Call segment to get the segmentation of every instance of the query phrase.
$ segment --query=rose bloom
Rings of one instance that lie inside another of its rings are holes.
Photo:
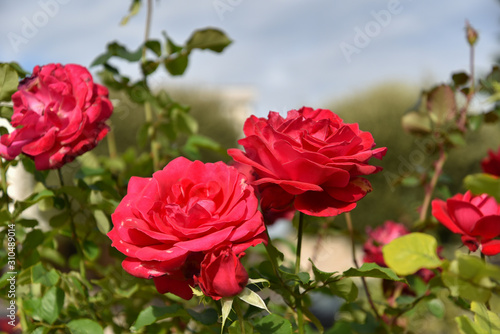
[[[17,92],[12,95],[14,113],[11,120],[11,125],[18,128],[11,133],[3,135],[0,139],[0,156],[8,160],[12,160],[22,152],[33,159],[38,170],[53,169],[58,168],[69,162],[73,161],[76,157],[92,149],[101,141],[110,129],[104,122],[111,116],[113,107],[108,98],[108,91],[106,87],[94,83],[91,75],[86,68],[79,65],[69,64],[64,66],[60,64],[51,64],[40,67],[36,65],[31,76],[24,79],[20,82]]]
[[[258,201],[251,186],[245,182],[245,177],[235,169],[221,162],[205,164],[199,161],[193,162],[181,157],[173,160],[163,169],[153,174],[152,178],[131,177],[127,194],[120,203],[112,217],[114,227],[108,234],[112,241],[112,245],[127,256],[122,265],[127,272],[135,276],[154,280],[157,290],[161,293],[171,292],[185,299],[190,299],[193,295],[191,287],[200,286],[204,294],[216,300],[222,297],[237,295],[247,283],[248,277],[239,260],[247,248],[268,241],[261,213],[258,210]]]
[[[445,201],[437,199],[432,201],[432,213],[434,217],[454,233],[461,234],[462,241],[471,251],[475,251],[479,248],[482,253],[489,256],[500,253],[500,240],[493,239],[500,236],[500,205],[496,202],[495,198],[484,194],[477,196],[472,195],[469,190],[464,194],[457,194],[451,198]]]
[[[410,233],[410,231],[402,224],[391,221],[386,221],[384,224],[373,229],[369,226],[367,229],[368,238],[363,246],[364,254],[363,262],[368,263],[375,263],[380,266],[387,267],[383,255],[382,250],[383,246],[389,243],[393,240]]]
[[[346,124],[335,114],[328,110],[303,107],[302,109],[289,111],[286,118],[282,118],[277,112],[270,112],[268,118],[259,118],[252,116],[245,121],[244,128],[245,138],[238,141],[245,149],[245,153],[237,149],[227,150],[235,161],[252,167],[256,176],[252,184],[259,187],[264,211],[272,210],[286,212],[292,208],[313,216],[332,216],[355,209],[356,202],[372,190],[370,182],[361,176],[377,173],[381,168],[367,164],[372,157],[380,159],[386,154],[386,148],[371,149],[375,146],[371,133],[359,130],[358,124]]]
[[[484,173],[486,173],[500,177],[500,146],[497,153],[495,153],[491,150],[488,151],[488,157],[484,158],[481,162],[481,166]]]

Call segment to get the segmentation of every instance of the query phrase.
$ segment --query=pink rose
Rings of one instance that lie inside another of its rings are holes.
[[[17,127],[12,133],[3,135],[0,139],[0,156],[11,161],[22,152],[33,159],[38,170],[59,168],[65,164],[72,161],[78,156],[94,148],[99,141],[103,139],[109,130],[105,122],[111,115],[113,107],[108,98],[108,91],[106,87],[94,83],[91,75],[86,68],[79,65],[69,64],[64,66],[59,64],[51,64],[40,67],[36,65],[31,76],[24,79],[20,82],[17,92],[12,95],[13,106],[14,112],[11,121],[12,126]]]
[[[235,296],[241,292],[248,282],[248,274],[238,258],[245,254],[240,252],[239,256],[235,255],[230,249],[224,249],[216,253],[213,252],[206,255],[201,265],[200,275],[194,278],[206,296],[212,297],[215,300],[225,297]]]
[[[355,209],[356,202],[372,190],[370,182],[361,176],[378,172],[381,168],[367,164],[372,157],[380,159],[386,154],[386,148],[371,149],[375,146],[371,133],[359,130],[358,124],[346,124],[335,114],[328,110],[303,107],[302,109],[289,111],[287,117],[283,119],[277,112],[270,112],[267,119],[252,116],[246,120],[244,127],[245,137],[238,142],[245,148],[245,152],[235,149],[228,150],[229,155],[237,162],[253,167],[256,178],[251,184],[267,190],[261,192],[261,201],[267,205],[266,210],[288,213],[290,207],[312,216],[332,216]],[[275,202],[278,207],[273,207]]]
[[[234,168],[228,166],[221,162],[204,164],[199,161],[193,162],[181,157],[170,162],[164,169],[153,174],[153,178],[144,178],[134,177],[130,180],[127,193],[112,216],[114,227],[108,234],[112,241],[112,245],[127,256],[122,265],[127,272],[135,276],[154,280],[159,293],[170,292],[189,300],[192,296],[191,288],[199,284],[202,289],[207,288],[205,294],[215,299],[223,296],[216,293],[235,293],[235,282],[242,282],[241,278],[243,267],[227,260],[236,261],[248,247],[267,241],[267,236],[261,214],[258,210],[258,201],[251,186],[245,182],[245,177]],[[224,283],[228,286],[227,290],[220,288]],[[219,268],[224,275],[216,274]],[[235,268],[233,272],[227,268]]]
[[[434,217],[454,233],[461,234],[462,241],[471,251],[475,251],[479,248],[482,253],[489,256],[500,253],[500,240],[493,239],[500,236],[500,206],[493,197],[484,194],[477,196],[472,195],[468,190],[464,195],[457,194],[446,201],[436,199],[432,201],[432,213]]]
[[[481,162],[481,166],[484,173],[491,174],[491,175],[500,176],[500,146],[496,154],[491,150],[488,151],[488,157],[484,158]]]
[[[373,230],[369,227],[367,229],[368,238],[363,246],[364,254],[363,262],[368,263],[375,263],[380,266],[387,267],[383,257],[382,250],[383,246],[389,243],[393,240],[409,233],[409,230],[402,224],[391,221],[386,221],[383,225],[379,226]]]

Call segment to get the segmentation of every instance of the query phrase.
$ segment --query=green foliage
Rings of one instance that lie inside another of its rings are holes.
[[[469,318],[465,315],[456,318],[457,325],[461,334],[489,334],[500,333],[500,319],[498,315],[493,312],[488,310],[484,305],[476,302],[471,302],[471,311],[474,312],[474,322]]]
[[[19,78],[17,72],[10,64],[2,63],[0,65],[0,101],[9,101],[12,94],[17,90]]]
[[[383,253],[384,259],[387,264],[396,274],[406,276],[414,273],[420,269],[425,268],[436,268],[442,265],[442,262],[437,255],[437,242],[435,238],[427,234],[421,233],[411,233],[395,239],[383,247]]]
[[[475,194],[478,195],[485,193],[489,195],[494,197],[500,203],[500,178],[487,174],[472,174],[474,175],[469,175],[464,179],[464,183],[465,187]]]

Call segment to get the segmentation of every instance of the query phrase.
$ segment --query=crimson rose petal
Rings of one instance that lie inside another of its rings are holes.
[[[22,153],[32,158],[38,170],[61,168],[64,164],[72,161],[78,156],[92,149],[102,140],[109,130],[105,122],[111,115],[113,108],[108,98],[108,91],[106,87],[94,83],[91,75],[85,67],[73,64],[64,65],[58,64],[49,64],[44,66],[35,66],[32,76],[23,79],[20,83],[17,92],[12,95],[14,113],[11,119],[11,125],[18,128],[11,133],[3,135],[0,139],[0,156],[8,160],[12,160]]]
[[[153,174],[152,178],[144,178],[134,177],[130,179],[127,194],[120,203],[112,217],[114,227],[108,234],[114,247],[127,256],[122,265],[127,272],[137,277],[154,279],[157,290],[161,293],[171,292],[185,299],[189,299],[193,296],[191,288],[199,284],[206,295],[215,299],[239,293],[246,283],[246,273],[239,260],[246,248],[268,242],[262,216],[258,209],[258,202],[252,186],[248,185],[243,174],[221,162],[204,164],[198,160],[193,162],[181,157],[173,160],[162,170]]]
[[[252,167],[254,178],[251,182],[259,191],[265,215],[273,219],[287,215],[291,212],[290,207],[312,216],[331,216],[350,211],[356,207],[356,202],[372,190],[370,182],[361,177],[381,171],[380,167],[369,165],[368,161],[374,157],[380,159],[385,155],[387,148],[373,149],[375,145],[371,133],[359,130],[358,124],[346,124],[335,114],[329,110],[303,107],[299,110],[290,110],[284,119],[276,112],[270,112],[267,119],[252,116],[246,120],[244,127],[245,137],[239,141],[246,151],[231,149],[227,152],[238,164]],[[286,195],[280,200],[269,198],[280,194],[274,187],[279,187]]]

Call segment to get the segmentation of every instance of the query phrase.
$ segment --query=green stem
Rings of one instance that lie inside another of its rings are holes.
[[[482,260],[485,264],[487,263],[485,253],[484,255],[481,251],[480,254]],[[489,300],[485,302],[485,305],[488,310],[491,310],[491,306],[489,302]]]
[[[239,321],[240,328],[240,332],[243,334],[245,334],[245,327],[243,313],[242,313],[239,301],[238,301],[236,297],[233,302],[235,312]]]
[[[443,171],[443,167],[447,157],[445,152],[442,146],[440,148],[440,155],[435,165],[435,170],[429,185],[426,187],[426,191],[419,218],[420,222],[424,222],[427,217],[427,212],[431,201],[432,195],[436,186],[439,177]]]
[[[0,157],[0,168],[2,188],[3,193],[2,196],[2,201],[4,201],[8,206],[8,204],[10,201],[9,197],[8,196],[7,190],[8,186],[7,179],[6,173],[7,175],[7,162],[4,166],[4,162]]]
[[[303,231],[304,219],[304,213],[300,212],[299,213],[298,233],[296,253],[295,272],[297,275],[300,271],[301,254],[302,242]],[[300,334],[304,334],[304,318],[302,310],[302,299],[299,291],[297,291],[296,301],[296,305],[298,325],[298,330]]]
[[[356,268],[359,269],[360,267],[357,260],[356,255],[355,244],[354,231],[351,217],[350,212],[346,212],[345,215],[348,230],[350,235],[351,241],[351,248],[352,258]],[[364,290],[371,308],[379,321],[383,321],[376,308],[372,298],[365,278],[361,276],[361,278]]]
[[[71,207],[71,202],[67,194],[63,192],[63,196],[66,204],[70,219],[70,223],[72,234],[72,238],[74,242],[78,254],[80,258],[79,266],[81,278],[86,281],[86,273],[84,261],[84,255],[83,250],[80,243],[78,239],[76,228],[73,218]],[[57,171],[61,187],[64,187],[64,181],[62,173],[60,167]]]
[[[159,149],[160,145],[155,138],[155,132],[153,126],[153,112],[150,101],[145,101],[144,106],[145,120],[147,124],[150,124],[149,133],[151,140],[150,148],[153,161],[153,165],[154,171],[161,169],[160,163],[159,154]],[[152,0],[147,0],[147,11],[145,31],[144,38],[144,43],[142,51],[142,56],[141,61],[144,63],[146,60],[146,53],[147,49],[146,46],[146,42],[149,40],[150,30],[152,19],[152,9],[153,5]],[[144,78],[145,85],[147,85],[146,78]]]
[[[301,253],[302,243],[303,226],[304,222],[303,223],[304,218],[304,214],[301,212],[299,212],[298,234],[296,253],[295,272],[296,274],[300,272]]]
[[[107,140],[108,149],[110,158],[113,159],[117,157],[116,139],[115,138],[114,132],[111,125],[111,121],[108,121],[111,129],[106,136]]]

